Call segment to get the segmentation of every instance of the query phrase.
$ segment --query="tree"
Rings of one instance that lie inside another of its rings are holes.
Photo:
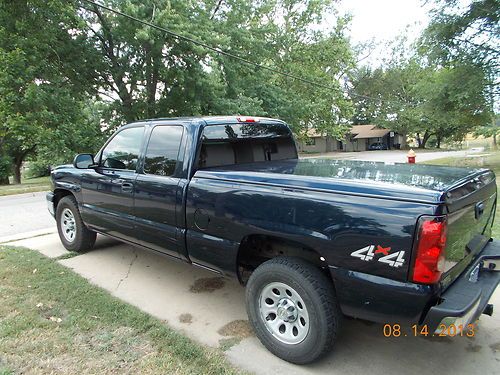
[[[344,34],[348,19],[338,18],[332,22],[333,2],[325,0],[315,1],[286,0],[254,2],[230,1],[220,10],[218,32],[230,37],[230,49],[254,62],[256,56],[260,57],[256,62],[332,88],[319,87],[262,69],[248,67],[235,60],[222,56],[213,57],[216,61],[229,97],[234,100],[241,96],[258,100],[262,115],[281,117],[289,123],[297,133],[312,127],[330,135],[343,135],[345,127],[341,125],[349,119],[352,111],[351,102],[345,97],[340,83],[344,74],[354,66],[354,62],[352,50]],[[322,22],[328,14],[333,28],[319,32],[314,30],[313,25]]]
[[[10,161],[15,183],[21,183],[21,166],[25,159],[36,152],[41,139],[49,139],[55,130],[62,126],[76,123],[80,107],[79,102],[92,84],[93,69],[84,38],[72,32],[77,26],[78,22],[73,4],[60,0],[43,1],[39,0],[24,0],[22,1],[3,1],[0,6],[0,152],[2,159]],[[1,178],[3,183],[8,182],[5,169]]]
[[[473,66],[477,69],[483,69],[482,80],[486,79],[484,87],[490,107],[490,123],[494,123],[495,106],[498,106],[498,97],[500,93],[498,89],[500,47],[500,0],[470,0],[466,2],[455,0],[433,0],[434,7],[431,13],[431,22],[424,32],[420,42],[420,49],[428,56],[429,60],[435,64],[454,68],[462,65]]]
[[[432,133],[430,129],[430,121],[422,114],[422,99],[416,88],[419,82],[425,81],[427,72],[420,64],[416,58],[405,61],[397,60],[391,61],[384,66],[376,69],[362,68],[357,71],[352,80],[350,94],[355,104],[355,113],[354,120],[356,124],[359,119],[363,123],[372,123],[389,128],[400,133],[415,136],[420,147],[424,148]]]
[[[422,35],[421,46],[431,58],[436,59],[442,62],[455,62],[461,60],[472,61],[477,65],[485,67],[498,73],[498,59],[500,55],[500,0],[470,0],[465,3],[458,0],[433,0],[434,7],[431,11],[431,22]]]
[[[279,116],[290,122],[295,128],[317,126],[333,132],[336,126],[350,116],[350,102],[343,95],[338,78],[354,64],[349,44],[344,36],[345,23],[342,19],[328,34],[311,30],[312,26],[325,16],[333,4],[330,0],[307,1],[301,0],[265,0],[254,2],[235,0],[216,2],[210,0],[195,2],[158,0],[137,1],[108,1],[104,4],[119,11],[227,51],[249,61],[304,77],[309,80],[332,86],[333,90],[317,88],[228,56],[175,37],[158,30],[89,4],[82,14],[85,24],[84,31],[100,56],[101,75],[103,95],[110,97],[112,117],[115,124],[147,117],[245,113],[257,115]]]
[[[422,111],[432,122],[431,130],[436,139],[436,144],[439,148],[443,139],[454,141],[462,141],[467,134],[482,126],[489,123],[491,114],[486,89],[487,80],[482,69],[474,65],[463,65],[452,68],[444,67],[430,71],[426,79],[419,82],[416,88],[418,94],[422,99]]]
[[[490,114],[489,102],[485,88],[487,80],[482,69],[472,64],[452,67],[429,66],[419,57],[414,57],[405,62],[398,62],[376,70],[364,69],[357,73],[353,82],[352,94],[356,105],[356,119],[367,122],[372,122],[402,133],[415,136],[419,147],[424,148],[431,137],[435,137],[439,148],[443,139],[460,140],[469,132],[488,123]]]
[[[209,62],[209,55],[207,50],[188,42],[180,40],[163,32],[84,2],[84,9],[81,15],[83,22],[82,32],[91,43],[99,61],[100,90],[101,96],[109,98],[111,126],[146,118],[166,116],[194,115],[213,111],[215,101],[220,97],[218,84],[211,78],[208,70]],[[103,1],[104,4],[129,15],[143,20],[147,20],[159,26],[164,26],[180,34],[194,36],[204,42],[211,37],[212,26],[209,17],[210,2],[195,2],[156,0],[145,1]]]
[[[493,119],[493,120],[490,124],[483,126],[479,127],[475,132],[475,135],[479,136],[490,137],[492,138],[493,142],[493,146],[496,150],[498,146],[497,143],[497,137],[500,133],[500,116],[497,114]]]

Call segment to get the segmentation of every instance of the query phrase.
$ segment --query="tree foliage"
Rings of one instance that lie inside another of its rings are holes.
[[[79,26],[72,6],[63,1],[18,0],[14,1],[3,1],[0,6],[0,154],[4,160],[9,159],[16,182],[20,183],[20,171],[23,161],[30,155],[35,154],[41,142],[49,143],[60,141],[61,128],[66,128],[65,138],[74,133],[72,127],[78,128],[78,121],[81,115],[81,102],[91,86],[87,83],[92,80],[91,50],[86,50],[86,39],[72,34],[71,30]]]
[[[69,156],[85,147],[93,147],[102,127],[108,130],[126,122],[154,117],[222,114],[249,114],[282,117],[297,129],[315,126],[334,134],[351,115],[351,105],[342,93],[339,78],[354,65],[350,46],[344,35],[346,22],[339,18],[328,32],[315,31],[313,27],[332,11],[333,0],[262,0],[258,1],[228,0],[220,3],[209,0],[192,2],[177,0],[106,0],[101,3],[121,12],[237,55],[251,62],[265,65],[272,70],[259,68],[203,47],[98,7],[86,1],[42,0],[6,1],[0,4],[0,146],[3,182],[8,169],[12,168],[19,183],[21,165],[27,157],[43,163],[69,162]],[[331,87],[317,89],[277,74],[271,69],[279,69]],[[99,113],[103,121],[89,114],[88,108],[95,108],[95,103],[102,103]],[[12,167],[4,168],[8,159]]]
[[[354,65],[352,53],[345,35],[345,22],[340,18],[335,27],[327,33],[312,30],[312,26],[320,22],[332,6],[332,1],[326,0],[270,0],[254,1],[230,0],[219,3],[210,0],[194,2],[160,0],[126,1],[109,0],[103,3],[112,8],[180,34],[232,53],[248,61],[284,71],[333,88],[319,89],[230,57],[174,37],[163,32],[92,5],[86,5],[82,15],[86,24],[83,30],[100,56],[101,76],[104,94],[112,97],[110,118],[119,123],[150,117],[245,113],[257,115],[278,116],[287,120],[296,128],[317,126],[331,132],[350,116],[350,102],[344,99],[338,77]]]
[[[488,123],[491,115],[488,97],[485,87],[487,80],[482,69],[472,64],[453,67],[427,65],[421,58],[414,57],[405,62],[399,62],[373,70],[366,68],[358,70],[353,81],[352,93],[356,108],[354,119],[354,123],[375,123],[414,137],[420,147],[424,148],[431,137],[435,138],[438,148],[442,140],[459,141],[468,133]]]
[[[498,61],[500,54],[500,0],[470,0],[465,3],[459,0],[434,0],[431,12],[431,22],[422,35],[422,46],[430,56],[443,62],[455,62],[461,60],[472,61],[479,65],[493,69],[498,72]]]
[[[431,62],[448,67],[473,66],[477,69],[482,69],[482,83],[490,105],[490,127],[495,125],[494,114],[498,109],[499,89],[500,27],[500,0],[470,0],[466,3],[458,0],[434,0],[434,6],[431,12],[431,21],[429,25],[424,31],[420,41],[420,51],[427,55]]]

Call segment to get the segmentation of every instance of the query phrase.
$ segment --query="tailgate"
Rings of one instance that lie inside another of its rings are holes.
[[[446,286],[453,282],[474,259],[491,238],[491,228],[495,214],[497,194],[495,176],[492,171],[485,171],[472,177],[468,180],[450,188],[446,193],[446,204],[448,212],[448,227],[445,269],[441,283]]]

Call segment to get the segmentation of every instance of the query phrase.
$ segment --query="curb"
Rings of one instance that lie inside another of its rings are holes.
[[[48,228],[40,230],[34,231],[21,233],[14,235],[0,237],[0,244],[4,244],[14,242],[31,238],[36,237],[42,236],[55,233],[57,232],[56,228]]]

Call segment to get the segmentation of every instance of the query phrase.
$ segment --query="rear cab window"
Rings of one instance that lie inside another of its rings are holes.
[[[202,142],[197,162],[198,169],[237,164],[261,162],[276,160],[297,159],[297,152],[291,131],[285,124],[279,123],[241,123],[243,124],[209,125],[205,127],[202,136]]]

